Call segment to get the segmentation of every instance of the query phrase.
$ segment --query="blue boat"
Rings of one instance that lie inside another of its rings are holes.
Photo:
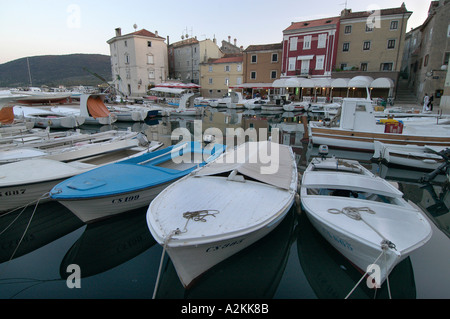
[[[68,179],[56,185],[50,192],[51,198],[58,201],[69,209],[84,222],[87,223],[108,217],[117,214],[146,206],[168,185],[218,157],[226,150],[226,146],[221,144],[209,145],[205,148],[198,142],[186,142],[168,147],[164,149],[144,154],[139,156],[103,166],[78,175]]]

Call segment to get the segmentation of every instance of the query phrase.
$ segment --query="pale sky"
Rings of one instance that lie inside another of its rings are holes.
[[[78,53],[93,53],[109,55],[109,45],[105,42],[115,36],[115,28],[120,27],[123,34],[135,32],[133,25],[137,24],[137,30],[146,29],[153,32],[157,30],[160,36],[165,37],[169,36],[170,43],[180,41],[183,34],[195,35],[199,40],[216,38],[219,45],[221,41],[236,38],[238,46],[246,47],[255,44],[268,44],[282,41],[282,32],[293,22],[338,16],[345,5],[346,0],[319,0],[315,1],[305,0],[227,0],[223,1],[207,0],[111,0],[107,1],[77,0],[0,0],[0,64],[20,58],[38,55],[54,55]],[[399,7],[404,1],[408,10],[413,12],[408,23],[408,30],[422,24],[426,18],[430,0],[347,0],[347,7],[354,12]]]

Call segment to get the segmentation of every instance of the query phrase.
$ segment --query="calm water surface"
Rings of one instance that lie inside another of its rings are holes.
[[[132,211],[89,225],[84,224],[68,210],[56,202],[39,204],[29,226],[34,207],[29,207],[19,216],[18,212],[0,217],[0,299],[70,299],[74,298],[105,299],[150,299],[153,295],[163,248],[152,238],[147,226],[145,216],[147,208]],[[294,206],[283,222],[270,234],[252,246],[226,260],[209,271],[190,290],[185,290],[180,283],[167,253],[155,298],[162,299],[228,298],[289,299],[344,298],[361,278],[361,274],[318,234],[298,207]],[[405,196],[423,209],[433,228],[433,235],[430,241],[397,266],[389,277],[392,298],[450,298],[450,196],[444,178],[440,178],[432,185],[422,186],[416,182],[424,173],[388,167],[370,161],[371,154],[330,150],[330,155],[355,159],[379,175],[398,184]],[[303,171],[312,156],[317,154],[317,149],[300,142],[303,135],[302,126],[292,114],[263,115],[257,112],[222,111],[210,113],[202,120],[203,130],[209,127],[258,127],[281,128],[281,142],[293,146],[298,162],[299,172]],[[160,140],[167,145],[172,144],[171,133],[175,128],[185,128],[194,133],[193,118],[159,120],[143,124],[119,123],[113,127],[91,128],[85,130],[125,129],[130,125],[134,131],[145,131],[150,139]],[[350,298],[388,298],[388,290],[385,284],[375,294],[362,281]],[[81,288],[69,288],[66,281],[73,271],[66,267],[75,263],[81,267]],[[17,245],[28,226],[19,248]]]

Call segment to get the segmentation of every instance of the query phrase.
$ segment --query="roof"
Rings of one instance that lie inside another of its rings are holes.
[[[195,38],[187,38],[189,39],[184,39],[184,40],[172,43],[170,46],[175,48],[187,45],[197,44],[200,42]]]
[[[224,63],[236,63],[243,62],[243,55],[234,55],[232,56],[227,56],[217,59],[210,59],[209,63],[215,63],[213,64]]]
[[[107,41],[107,43],[111,43],[117,39],[120,38],[136,36],[140,36],[159,39],[164,39],[165,41],[165,38],[155,34],[145,29],[141,29],[141,30],[133,32],[128,34],[122,35],[117,36]]]
[[[164,39],[165,38],[161,37],[160,36],[145,29],[141,29],[141,30],[128,34],[125,36],[132,35],[136,35],[155,38],[160,38]]]
[[[244,51],[244,52],[253,51],[267,51],[282,50],[283,45],[280,41],[280,43],[269,44],[253,45],[249,45]]]
[[[342,20],[360,18],[368,17],[374,13],[371,11],[369,11],[351,12],[351,9],[347,9],[345,12],[341,17]],[[379,9],[381,17],[382,16],[401,14],[408,13],[413,13],[406,9],[406,7],[403,2],[402,7],[382,9],[380,11]]]
[[[312,20],[298,22],[294,22],[287,28],[282,32],[288,31],[305,29],[330,25],[334,25],[338,23],[340,18],[341,17],[327,17],[329,18],[324,18],[320,19]]]

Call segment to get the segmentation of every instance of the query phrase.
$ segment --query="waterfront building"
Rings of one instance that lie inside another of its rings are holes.
[[[121,33],[121,28],[117,28],[115,36],[106,42],[110,45],[112,75],[113,83],[118,90],[130,97],[140,97],[146,95],[148,90],[153,86],[163,82],[167,79],[168,73],[168,62],[167,45],[164,38],[158,35],[157,31],[154,33],[144,29],[123,35]]]
[[[230,54],[218,59],[210,59],[206,62],[200,63],[200,70],[201,76],[200,83],[202,96],[208,98],[218,98],[222,97],[228,93],[231,87],[243,84],[243,54]]]
[[[410,64],[412,65],[409,76],[409,80],[412,85],[420,104],[423,100],[426,93],[430,98],[433,94],[433,105],[444,107],[450,110],[450,83],[446,82],[450,53],[450,24],[449,20],[450,12],[450,1],[446,0],[431,1],[427,18],[419,28],[420,34],[420,41],[412,56]]]
[[[168,49],[169,59],[169,68],[170,78],[179,80],[185,83],[191,83],[200,84],[200,63],[209,61],[207,59],[216,59],[222,57],[223,54],[217,45],[215,39],[211,40],[207,39],[199,41],[196,37],[186,38],[183,37],[182,41],[177,42],[170,44]]]
[[[339,40],[335,69],[332,76],[334,78],[351,78],[357,76],[369,76],[375,79],[382,77],[390,78],[395,85],[398,82],[405,43],[405,35],[408,20],[412,13],[406,9],[404,2],[401,7],[359,12],[353,12],[347,8],[342,11],[340,17]]]
[[[333,17],[321,19],[298,22],[294,22],[287,28],[283,32],[283,56],[281,70],[283,76],[306,77],[330,77],[333,68],[335,64],[338,39],[338,33],[340,21],[339,17]]]

